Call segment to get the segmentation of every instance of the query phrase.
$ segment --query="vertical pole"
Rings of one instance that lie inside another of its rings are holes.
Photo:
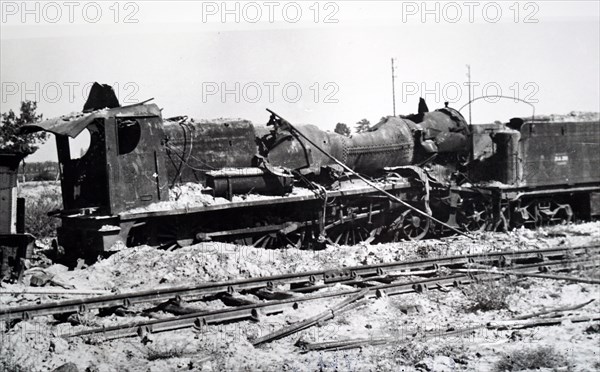
[[[395,91],[395,75],[394,58],[391,58],[391,62],[392,82],[392,88],[393,108],[393,116],[396,116],[396,110]]]
[[[16,232],[17,234],[21,234],[25,233],[25,198],[20,197],[16,199]]]
[[[155,177],[156,184],[157,198],[160,202],[161,198],[161,195],[159,173],[160,175],[159,169],[157,152],[155,150],[154,152],[154,160],[156,179]]]
[[[467,64],[466,66],[467,68],[468,86],[468,90],[469,110],[469,124],[470,130],[472,125],[471,105],[471,98],[472,100],[471,93],[471,70],[470,65]]]
[[[474,157],[474,140],[472,122],[472,116],[471,105],[472,107],[471,99],[472,101],[471,92],[471,69],[469,63],[465,66],[467,67],[468,87],[468,96],[469,104],[468,102],[469,110],[469,125],[468,125],[470,136],[471,146],[471,150],[469,156],[469,161],[473,161]]]

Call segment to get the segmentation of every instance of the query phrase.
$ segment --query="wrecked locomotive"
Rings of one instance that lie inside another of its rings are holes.
[[[55,134],[61,173],[61,186],[64,209],[55,214],[63,220],[58,232],[58,242],[69,256],[93,259],[119,241],[129,246],[147,244],[171,247],[188,245],[200,241],[224,241],[264,247],[288,246],[317,248],[327,243],[345,244],[423,238],[428,232],[460,228],[469,231],[513,223],[572,218],[571,200],[586,206],[583,213],[589,216],[598,212],[596,203],[600,190],[598,139],[599,122],[562,125],[573,138],[585,137],[592,140],[591,146],[578,146],[576,141],[555,141],[555,124],[522,122],[520,129],[494,130],[492,155],[484,159],[475,155],[473,145],[478,138],[491,138],[489,133],[474,133],[460,113],[448,106],[430,113],[422,100],[417,114],[386,118],[366,132],[349,137],[323,131],[312,125],[295,126],[271,111],[267,127],[256,127],[246,120],[224,120],[197,123],[184,117],[163,119],[158,105],[146,103],[121,107],[109,86],[94,84],[82,112],[26,126],[25,131],[43,130]],[[68,137],[77,137],[84,129],[90,132],[90,149],[79,159],[71,159]],[[557,173],[553,184],[548,177],[533,176],[522,168],[536,162],[568,174]],[[544,204],[549,197],[557,195],[557,203]],[[499,176],[489,169],[505,171]]]

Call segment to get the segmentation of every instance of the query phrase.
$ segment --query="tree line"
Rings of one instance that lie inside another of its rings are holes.
[[[355,133],[362,133],[368,131],[371,127],[370,121],[366,119],[362,119],[356,123],[354,129]],[[347,124],[343,123],[337,123],[335,127],[334,132],[345,136],[351,136],[351,129]]]

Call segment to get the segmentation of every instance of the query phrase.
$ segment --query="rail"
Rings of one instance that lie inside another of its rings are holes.
[[[443,290],[449,287],[456,287],[478,281],[488,281],[501,279],[506,275],[498,273],[483,276],[469,275],[453,275],[442,277],[429,278],[414,281],[376,285],[362,289],[357,288],[332,292],[326,292],[302,297],[276,301],[271,301],[231,308],[200,312],[160,319],[129,323],[107,327],[93,328],[63,335],[64,338],[98,335],[105,339],[112,339],[139,336],[143,339],[154,333],[193,327],[200,330],[204,327],[211,324],[249,320],[260,320],[261,317],[278,313],[286,309],[298,309],[306,302],[319,299],[354,296],[360,293],[362,297],[368,298],[397,295],[428,290]],[[512,272],[521,274],[538,272],[547,263],[542,262],[536,264],[524,265],[511,270]],[[553,263],[554,269],[569,269],[572,263],[567,260]],[[596,267],[599,263],[591,263],[582,259],[581,263],[587,263],[587,267]]]
[[[159,302],[177,297],[189,299],[196,299],[215,294],[257,290],[263,288],[274,288],[279,285],[306,286],[299,289],[298,292],[307,291],[334,283],[355,281],[359,278],[368,279],[375,279],[394,272],[410,273],[412,271],[426,271],[442,267],[455,268],[463,268],[469,264],[478,264],[502,266],[512,263],[523,263],[533,260],[540,261],[546,265],[551,265],[553,261],[585,255],[600,254],[600,244],[574,247],[557,247],[537,250],[503,251],[430,258],[399,262],[392,262],[335,269],[283,274],[265,277],[236,280],[226,282],[208,283],[192,286],[171,287],[142,291],[99,296],[6,308],[0,309],[0,321],[15,319],[29,319],[39,316],[86,311],[117,306],[128,307],[135,304]]]

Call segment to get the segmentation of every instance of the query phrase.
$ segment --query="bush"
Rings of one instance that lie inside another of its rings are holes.
[[[34,175],[33,180],[34,181],[51,181],[56,179],[56,177],[53,173],[48,170],[44,170]]]
[[[25,227],[26,231],[34,235],[39,239],[56,236],[56,228],[60,225],[60,219],[48,216],[49,212],[62,208],[62,201],[61,194],[58,188],[54,188],[49,186],[44,186],[39,194],[27,197],[25,201]]]
[[[479,310],[484,311],[508,309],[509,307],[509,297],[516,293],[516,287],[513,281],[506,279],[500,280],[488,280],[477,283],[474,283],[465,289],[465,295],[474,303],[470,308],[471,311]]]
[[[173,358],[180,357],[185,354],[186,343],[165,344],[167,343],[154,346],[149,346],[146,351],[146,360],[151,361],[162,359],[169,359]]]
[[[424,339],[423,342],[416,342],[410,341],[392,351],[392,359],[399,363],[418,367],[426,358],[434,358],[437,356],[444,356],[450,358],[454,361],[463,360],[465,351],[467,350],[465,346],[461,344],[442,344],[431,342],[426,342]]]
[[[544,346],[534,349],[518,349],[509,354],[505,354],[495,365],[495,370],[499,372],[510,371],[517,371],[544,368],[555,368],[567,366],[568,368],[568,363],[565,357],[550,346]]]

